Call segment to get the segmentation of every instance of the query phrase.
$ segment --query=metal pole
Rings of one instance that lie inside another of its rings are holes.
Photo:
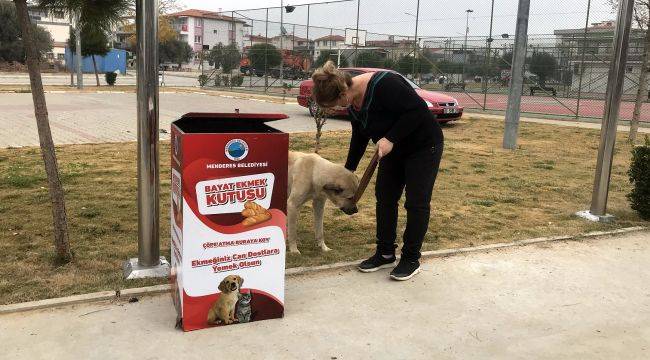
[[[251,49],[253,45],[254,27],[254,21],[255,20],[251,19],[251,30],[249,38],[250,42],[249,53],[249,65],[248,69],[249,75],[249,88],[252,88],[253,84],[253,80],[252,63],[250,63],[250,49]],[[243,52],[244,48],[243,50],[242,48],[242,54]]]
[[[488,79],[487,72],[490,70],[492,54],[491,53],[491,45],[493,41],[492,34],[493,36],[493,29],[494,9],[494,5],[495,1],[492,0],[491,5],[490,27],[486,53],[487,59],[487,66],[484,72],[484,80],[483,78],[484,86],[484,90],[483,88],[484,93],[483,110],[486,110],[487,98],[488,83]]]
[[[332,41],[331,41],[333,34],[333,28],[330,28],[330,32],[329,45],[329,49],[331,52],[332,48]],[[337,64],[337,68],[339,65],[340,64]],[[331,57],[331,53],[330,51],[330,55]]]
[[[279,74],[281,87],[282,85],[283,87],[284,83],[283,74],[284,60],[283,37],[284,39],[283,28],[283,17],[284,11],[283,0],[281,0],[281,5],[280,10],[281,14],[280,31],[280,43],[281,61]]]
[[[83,74],[82,67],[83,59],[81,55],[81,31],[80,20],[81,14],[77,13],[76,17],[75,38],[76,55],[77,61],[76,65],[77,81],[77,89],[83,89]]]
[[[617,124],[625,77],[626,64],[628,56],[629,41],[634,4],[635,0],[620,0],[613,47],[613,60],[610,65],[606,96],[605,111],[601,128],[601,137],[596,168],[595,177],[590,214],[600,221],[609,221],[612,217],[606,215],[606,208],[617,129]]]
[[[266,8],[265,34],[265,44],[264,65],[264,69],[265,87],[264,89],[265,93],[268,92],[268,28],[269,20],[268,22],[269,12],[269,8]]]
[[[465,81],[465,71],[467,59],[467,47],[469,28],[469,14],[474,11],[470,9],[466,10],[466,12],[467,16],[466,17],[466,29],[464,43],[463,51],[464,57],[462,72],[462,82],[464,85]]]
[[[138,259],[132,259],[125,264],[124,275],[128,278],[136,278],[154,276],[166,276],[168,272],[168,263],[160,256],[159,241],[159,189],[158,122],[159,118],[158,107],[158,61],[157,52],[158,0],[136,0],[137,75],[137,113],[138,157],[137,161],[138,183],[137,201],[138,205]]]
[[[420,0],[418,0],[417,3],[416,13],[415,32],[414,50],[413,73],[413,77],[415,81],[416,75],[416,64],[418,57],[418,26],[419,18],[420,4]]]
[[[308,51],[310,57],[312,63],[314,59],[312,58],[314,57],[312,51],[311,42],[309,38],[310,17],[310,6],[308,3],[307,8],[307,25],[306,34]]]
[[[158,57],[158,41],[157,37],[158,15],[158,0],[137,0],[136,30],[139,35],[137,47],[138,59],[137,89],[138,147],[138,200],[139,222],[139,263],[144,266],[154,266],[159,264],[159,167],[158,144],[159,124],[158,101],[158,83],[152,79],[157,79]]]
[[[358,49],[359,35],[359,29],[360,9],[360,4],[361,0],[357,0],[357,8],[356,29],[356,35],[355,48],[354,55],[355,53],[354,62],[354,66],[357,66]]]
[[[578,94],[577,98],[576,113],[576,118],[580,117],[580,112],[581,92],[583,80],[584,68],[584,64],[585,60],[588,31],[589,22],[590,14],[591,0],[588,0],[586,20],[585,25],[583,41],[581,61],[580,65],[579,78]]]
[[[516,149],[520,114],[520,110],[522,90],[523,86],[525,61],[527,49],[527,35],[530,4],[530,0],[519,0],[518,12],[515,39],[511,76],[508,101],[506,112],[505,127],[503,145],[504,149]]]

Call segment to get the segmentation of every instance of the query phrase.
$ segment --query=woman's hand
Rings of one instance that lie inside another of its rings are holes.
[[[393,143],[387,139],[385,138],[381,138],[377,143],[377,149],[379,156],[380,159],[385,156],[389,154],[392,151],[393,147]]]

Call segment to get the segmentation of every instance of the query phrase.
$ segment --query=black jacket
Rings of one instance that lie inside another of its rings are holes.
[[[357,111],[351,106],[347,109],[350,115],[352,127],[352,133],[348,155],[345,167],[352,171],[356,170],[357,166],[365,151],[370,138],[375,142],[385,137],[394,144],[393,152],[398,156],[402,156],[439,145],[443,143],[443,133],[441,128],[425,102],[402,76],[395,73],[382,71],[374,74],[369,82],[361,110]]]

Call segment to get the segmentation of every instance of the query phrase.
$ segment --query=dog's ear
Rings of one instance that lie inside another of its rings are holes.
[[[226,284],[226,280],[224,280],[226,279],[222,280],[218,287],[218,288],[222,293],[225,292],[226,292],[227,288]]]
[[[328,184],[324,185],[323,189],[327,191],[331,191],[336,193],[340,193],[343,191],[342,187],[337,184]]]
[[[244,281],[242,277],[241,276],[237,276],[237,278],[239,285],[239,289],[241,289],[243,284],[243,280]]]

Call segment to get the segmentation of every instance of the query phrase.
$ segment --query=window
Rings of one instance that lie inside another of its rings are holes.
[[[574,75],[580,75],[580,63],[575,63],[574,66]]]
[[[63,60],[65,59],[65,55],[61,53],[57,54],[57,59],[59,60]]]
[[[195,21],[195,26],[198,27],[202,27],[203,25],[203,19],[201,18],[197,18]]]
[[[631,66],[627,66],[626,69],[626,73],[632,73],[633,71],[633,67]]]
[[[194,37],[194,42],[197,43],[202,43],[202,37],[197,35],[197,36]]]
[[[218,30],[214,29],[216,30],[213,30],[213,34],[218,35]]]
[[[47,53],[47,59],[52,60],[54,59],[54,54],[52,53]]]

